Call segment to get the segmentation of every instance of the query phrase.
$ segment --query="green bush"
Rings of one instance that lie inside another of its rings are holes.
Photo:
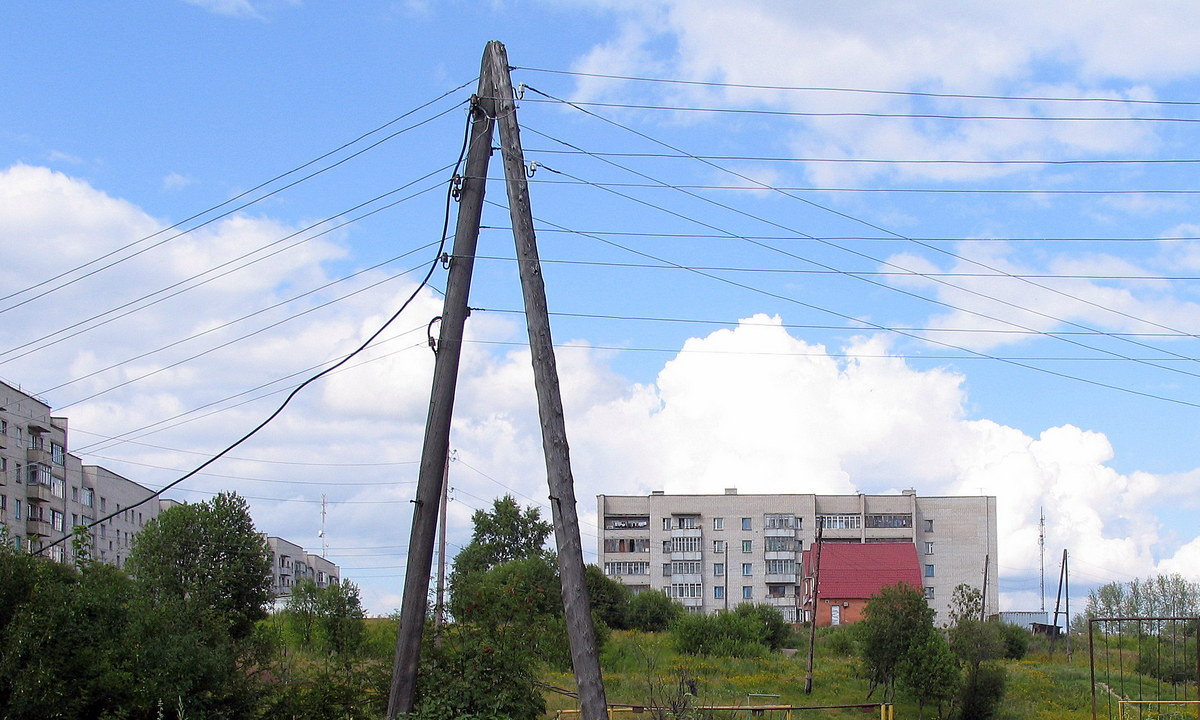
[[[752,615],[726,611],[721,611],[713,615],[685,614],[676,621],[672,629],[676,645],[680,652],[691,655],[731,657],[756,657],[764,655],[768,652],[763,629]]]
[[[672,624],[683,612],[683,607],[660,591],[643,591],[630,598],[627,608],[628,628],[645,632],[658,632],[668,629]]]
[[[1021,626],[1009,624],[1001,624],[1001,633],[1004,644],[1004,658],[1014,660],[1019,660],[1024,658],[1028,651],[1031,638],[1031,633]]]
[[[833,654],[847,657],[854,656],[857,652],[857,640],[854,625],[818,629],[818,644]]]
[[[760,640],[768,649],[773,651],[782,648],[791,636],[791,629],[778,609],[767,605],[758,605],[746,603],[737,606],[734,612],[740,617],[748,618],[758,627]]]
[[[982,663],[974,673],[968,673],[959,693],[960,710],[958,716],[960,720],[991,720],[997,713],[1004,695],[1007,678],[1006,670],[1003,666],[990,663]]]

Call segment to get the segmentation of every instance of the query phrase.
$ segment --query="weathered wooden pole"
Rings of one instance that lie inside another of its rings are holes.
[[[524,300],[541,425],[567,630],[583,720],[606,720],[607,707],[584,573],[584,567],[569,452],[544,287],[534,231],[524,159],[515,112],[515,103],[505,48],[499,41],[487,45],[485,66],[496,91],[496,111],[511,219]]]

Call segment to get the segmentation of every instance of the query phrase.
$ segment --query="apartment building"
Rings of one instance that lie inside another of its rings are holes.
[[[272,553],[272,578],[274,595],[278,599],[290,596],[292,589],[299,580],[306,578],[311,579],[319,588],[340,582],[340,568],[334,563],[319,555],[308,553],[302,547],[282,538],[263,535]]]
[[[74,547],[69,541],[44,549],[77,527],[113,515],[90,529],[92,559],[124,568],[137,535],[145,524],[178,501],[153,497],[153,491],[106,468],[82,463],[80,458],[68,452],[68,422],[66,417],[53,417],[50,405],[10,384],[0,381],[0,526],[12,547],[21,552],[45,552],[50,558],[63,562],[74,562]],[[340,567],[323,557],[306,553],[300,546],[272,536],[267,539],[273,553],[273,579],[276,595],[287,595],[298,578],[309,577],[322,587],[340,580]]]
[[[694,612],[713,612],[747,602],[777,607],[789,622],[805,622],[812,613],[804,573],[804,553],[811,548],[820,527],[823,543],[908,543],[914,548],[922,591],[940,620],[946,620],[953,589],[962,583],[985,590],[986,612],[998,611],[996,497],[919,497],[913,489],[897,495],[739,494],[732,487],[722,495],[670,495],[657,491],[647,496],[598,495],[599,561],[606,574],[636,590],[660,589]]]

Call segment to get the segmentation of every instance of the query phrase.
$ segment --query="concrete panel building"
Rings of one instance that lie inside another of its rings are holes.
[[[807,620],[803,555],[814,543],[819,525],[825,543],[911,543],[917,556],[922,591],[940,621],[946,621],[953,588],[962,583],[985,590],[986,613],[998,611],[996,504],[994,497],[920,497],[913,490],[897,495],[740,494],[729,488],[723,495],[669,495],[657,491],[647,496],[598,495],[599,562],[605,573],[636,590],[662,590],[694,612],[712,612],[746,602],[773,605],[792,623]]]
[[[264,536],[272,554],[272,575],[273,591],[276,598],[280,599],[288,597],[296,583],[305,578],[312,580],[320,588],[340,582],[340,568],[334,563],[319,555],[307,553],[303,547],[282,538],[271,536]]]

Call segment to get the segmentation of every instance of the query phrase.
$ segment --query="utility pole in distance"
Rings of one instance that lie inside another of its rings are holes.
[[[515,103],[505,48],[500,42],[489,42],[485,52],[487,71],[496,90],[496,110],[511,218],[524,299],[542,433],[567,630],[583,720],[606,720],[608,714],[586,584],[572,475],[559,385],[540,263],[533,226],[524,160],[515,113]]]
[[[414,505],[399,629],[387,713],[389,720],[414,710],[416,680],[426,613],[439,506],[446,467],[451,420],[465,321],[468,314],[468,297],[479,230],[494,125],[496,93],[485,57],[477,93],[472,102],[471,115],[472,120],[465,168],[459,195],[458,216],[438,341],[430,403]]]

